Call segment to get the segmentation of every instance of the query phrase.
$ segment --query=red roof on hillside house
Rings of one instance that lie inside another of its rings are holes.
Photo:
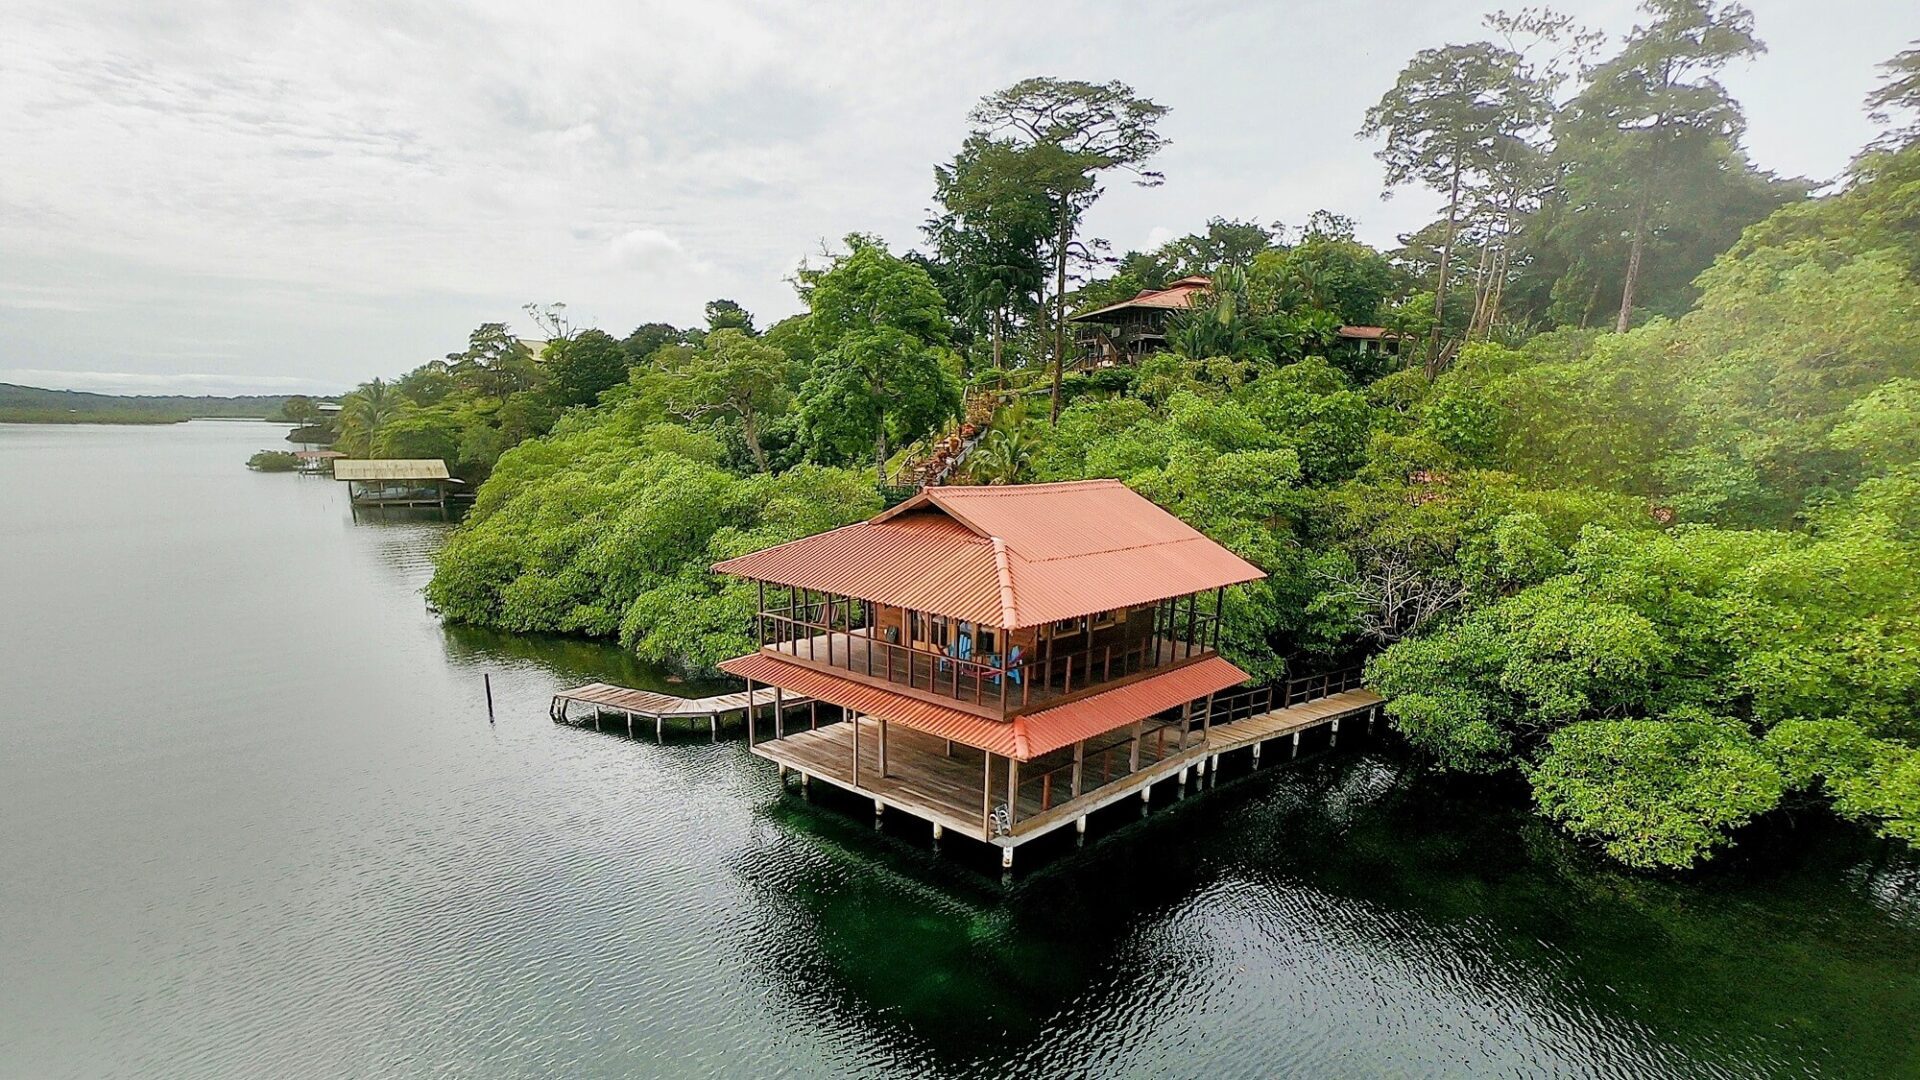
[[[712,569],[756,580],[843,595],[1007,629],[1022,628],[1251,581],[1265,573],[1114,479],[1065,483],[967,487],[932,487],[873,519],[721,562]]]
[[[1211,290],[1211,279],[1201,274],[1180,278],[1163,290],[1142,290],[1131,299],[1070,316],[1068,321],[1092,321],[1131,309],[1184,309],[1191,306],[1195,297]]]
[[[1246,673],[1218,655],[1054,707],[1001,720],[822,672],[763,651],[724,661],[718,666],[729,674],[900,723],[931,735],[1025,761],[1114,729],[1118,725],[1199,699],[1248,680]]]

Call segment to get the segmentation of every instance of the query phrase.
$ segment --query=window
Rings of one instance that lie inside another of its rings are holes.
[[[1120,609],[1097,612],[1090,617],[1090,622],[1093,629],[1102,629],[1113,626],[1120,622],[1125,621],[1125,609]]]
[[[1076,618],[1057,621],[1053,625],[1053,636],[1057,638],[1075,635],[1079,633],[1081,628],[1081,620]]]
[[[947,621],[944,617],[928,615],[920,612],[909,612],[910,640],[913,645],[942,651],[948,643],[948,630]]]

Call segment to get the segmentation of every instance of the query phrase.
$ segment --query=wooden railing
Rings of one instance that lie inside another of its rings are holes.
[[[1279,707],[1285,707],[1347,691],[1362,688],[1363,665],[1354,665],[1323,673],[1289,678],[1280,686]]]
[[[961,657],[874,637],[858,607],[834,610],[832,620],[817,621],[773,610],[759,611],[757,632],[764,645],[799,658],[993,708],[1004,715],[1010,710],[1095,689],[1100,685],[1155,667],[1211,654],[1216,616],[1193,612],[1156,632],[1133,642],[1093,644],[1077,649],[1043,648],[1009,664],[1004,654]],[[843,610],[860,617],[840,619]]]
[[[1135,773],[1131,733],[1123,730],[1098,740],[1087,740],[1079,763],[1081,778],[1079,796],[1093,794],[1110,783]],[[1075,761],[1068,760],[1048,769],[1023,773],[1019,789],[1021,811],[1014,816],[1014,824],[1035,812],[1043,813],[1075,797],[1072,780]],[[1199,742],[1198,716],[1192,730],[1184,734],[1178,725],[1157,722],[1142,732],[1142,752],[1138,767],[1145,768]],[[1030,804],[1036,804],[1039,810],[1034,811]]]

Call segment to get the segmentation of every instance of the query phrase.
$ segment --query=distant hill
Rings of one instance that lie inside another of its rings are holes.
[[[177,395],[118,395],[66,390],[54,390],[0,382],[0,422],[41,423],[174,423],[197,417],[263,419],[277,415],[289,395],[201,396]]]

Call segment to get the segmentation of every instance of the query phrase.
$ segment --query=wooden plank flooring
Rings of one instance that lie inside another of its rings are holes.
[[[560,691],[554,695],[554,703],[572,702],[597,706],[652,717],[698,717],[743,710],[748,707],[748,694],[744,691],[699,698],[684,698],[672,695],[626,688],[602,683],[593,683]],[[755,695],[755,704],[770,709],[774,699],[771,690],[760,690]],[[796,694],[784,694],[783,699],[787,706],[807,704],[811,699]]]
[[[1383,702],[1382,696],[1370,690],[1352,690],[1212,727],[1208,739],[1210,752],[1217,754],[1324,724],[1351,714],[1363,712]]]

